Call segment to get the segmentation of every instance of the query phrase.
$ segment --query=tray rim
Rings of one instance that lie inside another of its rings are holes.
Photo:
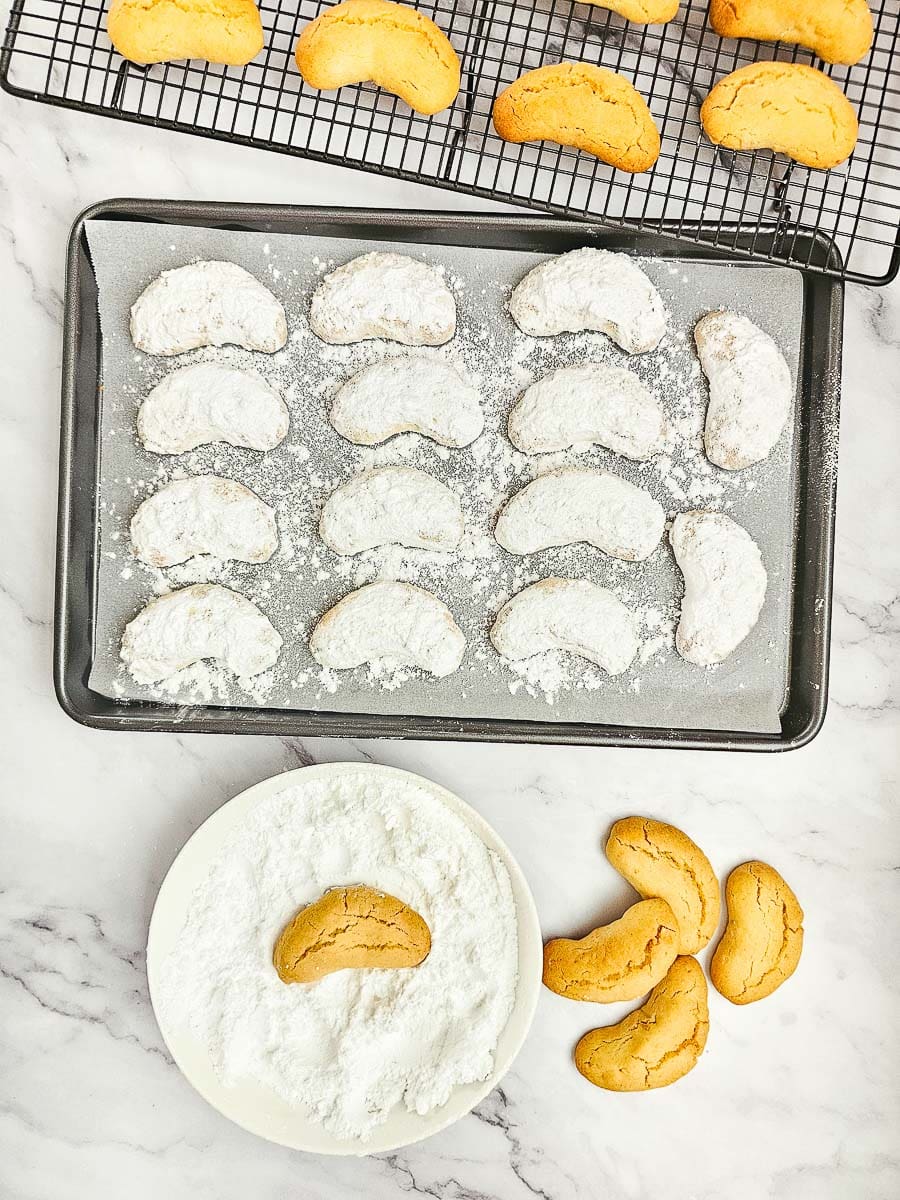
[[[378,221],[381,226],[410,232],[486,225],[507,232],[583,233],[594,240],[607,240],[640,253],[640,246],[666,236],[534,214],[474,213],[303,205],[274,205],[118,197],[96,202],[77,215],[69,233],[65,275],[53,666],[54,689],[61,708],[76,722],[94,729],[175,732],[265,734],[281,736],[415,739],[685,749],[722,749],[778,752],[806,746],[821,730],[827,710],[831,622],[837,468],[832,469],[815,525],[821,549],[816,617],[809,635],[814,659],[810,701],[797,729],[785,730],[785,716],[791,712],[792,670],[780,734],[481,718],[435,717],[320,712],[311,710],[169,705],[156,702],[116,702],[89,690],[85,682],[91,662],[73,662],[70,632],[74,602],[71,533],[79,490],[74,473],[76,398],[75,373],[81,314],[78,301],[84,223],[93,219],[121,219],[200,224],[240,225],[286,219],[348,225]],[[818,375],[835,379],[833,405],[837,416],[840,397],[841,337],[844,287],[842,281],[823,274],[750,259],[735,260],[727,253],[699,243],[672,241],[673,258],[732,262],[736,269],[765,269],[774,265],[799,272],[804,286],[804,328],[814,306],[817,318],[828,317],[828,334]],[[808,481],[802,482],[797,524],[808,507]],[[798,589],[795,578],[793,636],[796,642]],[[95,488],[90,488],[91,528],[95,528]],[[816,237],[826,257],[834,250],[826,238]],[[83,672],[73,689],[71,672],[80,665]],[[809,356],[804,353],[803,375],[809,375]]]

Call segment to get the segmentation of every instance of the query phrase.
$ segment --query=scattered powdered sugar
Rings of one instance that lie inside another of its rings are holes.
[[[206,1049],[217,1075],[228,1087],[255,1080],[305,1112],[338,1138],[367,1138],[398,1105],[423,1115],[446,1102],[455,1088],[491,1075],[496,1047],[514,1004],[518,956],[516,911],[509,877],[503,862],[425,783],[398,778],[385,782],[362,770],[310,779],[261,802],[231,835],[192,895],[179,939],[161,966],[159,990],[153,1000],[165,1028],[190,1030]],[[319,898],[330,887],[361,883],[398,897],[422,915],[431,932],[431,952],[420,966],[407,969],[342,970],[311,984],[283,984],[271,958],[278,935],[297,910]]]

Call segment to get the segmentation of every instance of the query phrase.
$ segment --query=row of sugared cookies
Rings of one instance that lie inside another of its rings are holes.
[[[493,537],[508,554],[529,556],[577,543],[628,562],[647,560],[665,536],[666,511],[648,491],[608,471],[574,465],[539,474],[507,500],[497,518]],[[525,389],[508,415],[507,434],[518,451],[535,455],[599,445],[631,461],[648,461],[668,445],[667,420],[657,399],[633,371],[589,361],[551,371]],[[603,333],[631,356],[654,351],[665,334],[668,317],[662,298],[646,274],[626,255],[584,247],[545,261],[527,273],[510,294],[509,314],[522,332],[538,338],[588,330]],[[700,318],[693,335],[710,390],[704,441],[709,461],[731,472],[765,460],[780,439],[792,408],[791,370],[773,338],[737,312],[717,311]],[[165,272],[141,294],[131,311],[131,335],[138,351],[168,357],[201,347],[231,344],[271,354],[288,339],[285,311],[274,295],[243,268],[224,262],[200,262]],[[755,627],[766,595],[767,577],[759,549],[747,530],[719,511],[677,513],[668,537],[686,585],[675,643],[684,660],[705,667],[725,660]],[[321,280],[310,301],[309,326],[323,342],[344,345],[379,337],[408,346],[440,346],[455,337],[456,300],[437,268],[399,253],[370,252],[341,265]],[[219,659],[238,676],[259,674],[278,659],[283,639],[257,605],[230,589],[208,584],[179,589],[150,603],[125,629],[121,657],[139,683],[157,682],[203,658]],[[343,383],[330,404],[329,419],[336,432],[353,444],[371,446],[407,432],[456,450],[473,444],[484,427],[480,395],[447,360],[412,355],[379,359]],[[150,453],[177,455],[216,441],[266,452],[285,439],[290,418],[281,398],[256,374],[207,360],[177,369],[164,377],[143,400],[137,416],[138,439]],[[389,659],[442,678],[461,666],[467,640],[442,599],[408,583],[380,581],[352,591],[320,618],[309,639],[310,653],[325,668],[348,669]],[[268,562],[278,546],[277,514],[258,495],[232,479],[206,475],[175,479],[141,503],[130,524],[135,557],[153,567],[168,568],[200,554],[252,563]],[[457,493],[423,470],[387,465],[354,476],[329,495],[320,514],[319,535],[332,552],[347,557],[390,544],[453,554],[464,534],[463,510]],[[555,648],[577,654],[614,676],[628,669],[640,647],[636,617],[613,593],[586,580],[547,577],[515,594],[494,618],[489,636],[500,656],[515,662]]]
[[[396,95],[420,114],[431,115],[450,107],[459,93],[461,61],[443,30],[415,8],[388,0],[343,0],[307,25],[296,44],[296,62],[306,84],[327,91],[369,81]],[[616,168],[633,174],[651,169],[660,154],[660,135],[646,101],[624,75],[580,60],[549,65],[525,73],[495,97],[493,123],[500,138],[513,143],[549,141],[590,153]],[[858,134],[857,114],[839,86],[821,71],[807,65],[777,61],[754,63],[736,70],[713,87],[701,107],[702,128],[713,143],[734,150],[772,149],[812,168],[831,169],[853,152]],[[263,48],[263,31],[255,0],[185,0],[177,5],[161,0],[112,0],[107,28],[114,46],[129,60],[144,64],[192,57],[233,66],[247,64]],[[874,27],[867,0],[711,0],[709,14],[712,27],[724,37],[774,40],[806,46],[827,62],[853,64],[869,53]],[[603,5],[635,23],[668,23],[677,13],[678,0],[611,0]]]

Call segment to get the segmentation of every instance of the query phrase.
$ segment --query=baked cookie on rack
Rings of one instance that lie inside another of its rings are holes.
[[[679,0],[587,0],[595,7],[607,9],[621,16],[628,21],[635,24],[665,24],[672,20],[678,12]]]
[[[142,65],[187,59],[198,59],[217,64],[246,65],[263,49],[264,40],[259,11],[254,0],[118,0],[112,0],[107,21],[108,34],[117,51],[131,61]]]
[[[869,51],[873,38],[872,15],[866,0],[710,0],[709,15],[711,26],[722,37],[787,42],[805,46],[826,62],[852,65],[860,61]]]

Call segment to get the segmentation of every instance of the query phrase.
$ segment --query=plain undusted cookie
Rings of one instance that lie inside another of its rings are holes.
[[[202,261],[164,272],[143,291],[132,307],[130,322],[132,339],[138,349],[152,355],[171,356],[206,346],[236,345],[246,349],[272,353],[282,348],[288,339],[284,308],[270,291],[246,270],[234,263],[222,261]]]
[[[610,555],[628,561],[640,561],[650,556],[659,544],[665,525],[665,513],[660,504],[646,491],[616,476],[588,468],[562,468],[539,476],[511,497],[499,514],[495,529],[495,539],[506,551],[521,555],[533,553],[553,547],[585,542]]]
[[[663,980],[654,987],[645,1004],[614,1025],[592,1030],[582,1037],[575,1049],[575,1065],[583,1076],[598,1087],[614,1091],[644,1091],[669,1085],[686,1075],[697,1063],[705,1047],[709,1028],[707,984],[701,967],[693,957],[678,957]]]
[[[300,910],[282,931],[274,948],[273,965],[284,983],[312,983],[333,972],[345,969],[410,968],[419,965],[430,953],[431,939],[429,927],[417,912],[395,897],[364,885],[329,889],[320,899]]]
[[[867,0],[710,0],[709,17],[713,29],[723,37],[795,43],[808,47],[820,58],[829,63],[855,64],[867,55],[873,39],[873,21]]]
[[[263,49],[264,39],[260,15],[254,0],[111,0],[107,25],[110,40],[122,56],[139,64],[195,59],[226,65],[246,65]]]
[[[348,84],[369,81],[398,96],[419,114],[430,115],[449,107],[457,96],[460,83],[460,61],[446,35],[432,20],[414,8],[387,0],[346,0],[323,12],[302,31],[296,47],[296,62],[305,82],[315,89],[332,90]]]
[[[458,545],[464,533],[464,520],[459,497],[444,484],[422,470],[398,465],[369,470],[352,479],[331,494],[322,510],[319,529],[323,542],[338,554],[351,555],[379,546],[393,544],[435,551],[453,551]]]
[[[852,106],[838,85],[819,70],[802,64],[765,61],[740,68],[717,83],[701,106],[701,120],[707,136],[714,143],[733,150],[772,149],[812,168],[830,169],[845,161],[854,150],[858,134],[858,121]]]
[[[633,1000],[645,994],[664,978],[678,954],[678,927],[669,905],[659,899],[648,899],[635,904],[617,921],[594,930],[579,940],[560,938],[549,940],[544,947],[543,982],[550,990],[574,1000],[607,1003]]]
[[[312,633],[309,644],[312,655],[323,666],[342,670],[382,661],[414,666],[436,677],[448,676],[460,666],[467,641],[446,605],[430,592],[410,584],[391,581],[377,581],[348,594],[321,618]]]
[[[350,378],[336,393],[329,415],[331,424],[340,435],[355,444],[372,446],[403,432],[414,432],[450,448],[461,448],[476,440],[483,430],[484,420],[479,392],[465,380],[454,365],[442,359],[419,356],[399,356],[375,362]]]
[[[637,24],[665,24],[676,16],[680,0],[588,0],[593,6],[611,10],[631,22]]]
[[[250,563],[265,563],[277,549],[278,537],[275,511],[252,491],[236,481],[212,475],[173,480],[142,502],[132,518],[130,532],[133,551],[139,560],[155,567],[170,567],[198,555],[209,554],[221,559],[235,559]]]
[[[203,361],[171,371],[149,392],[137,414],[137,435],[145,449],[162,454],[180,454],[209,443],[222,442],[259,451],[269,451],[284,441],[289,425],[288,409],[278,393],[256,372]]]
[[[643,271],[626,255],[589,247],[585,247],[547,260],[531,270],[513,290],[509,304],[510,314],[521,331],[532,336],[552,336],[567,332],[595,331],[605,334],[621,348],[631,354],[643,353],[655,349],[664,336],[667,319],[666,309],[657,290]]]
[[[499,612],[490,631],[490,638],[498,653],[509,660],[518,661],[552,649],[570,652],[598,665],[611,676],[619,675],[630,666],[640,645],[634,616],[613,593],[586,580],[564,579],[549,577],[527,587],[515,595]]]
[[[325,276],[312,297],[309,321],[314,333],[329,344],[347,344],[368,339],[381,338],[409,345],[441,345],[453,337],[456,329],[456,302],[440,271],[425,263],[397,253],[371,252],[354,259]]]
[[[676,560],[684,578],[684,592],[676,635],[676,648],[684,659],[699,666],[710,666],[724,661],[750,633],[757,623],[767,590],[767,576],[758,546],[744,528],[721,512],[689,511],[677,515],[668,534]]]
[[[282,644],[281,637],[257,606],[240,594],[216,584],[196,584],[164,595],[150,602],[124,629],[120,655],[137,683],[151,683],[166,679],[182,669],[205,659],[215,659],[238,677],[255,676],[277,662]]]
[[[629,817],[613,824],[606,847],[607,858],[616,870],[645,898],[657,897],[666,901],[674,914],[680,931],[679,954],[695,954],[709,942],[717,927],[721,910],[719,883],[708,858],[688,836],[673,826],[647,818]]]
[[[497,95],[493,108],[493,124],[499,136],[509,142],[517,143],[546,140],[585,151],[618,169],[631,173],[648,171],[660,155],[660,136],[646,102],[629,81],[614,71],[585,62],[564,62],[537,68],[524,74]]]
[[[700,361],[709,382],[710,399],[706,417],[704,438],[706,453],[711,462],[727,470],[742,469],[765,459],[779,440],[791,409],[793,388],[790,371],[784,356],[772,338],[744,316],[730,311],[716,311],[704,316],[695,326],[694,336]]]
[[[529,386],[512,408],[508,421],[508,436],[514,447],[526,453],[551,453],[574,447],[598,444],[634,461],[646,461],[662,448],[666,441],[667,425],[659,404],[637,376],[630,370],[589,362],[552,371]]]
[[[747,1004],[766,997],[776,990],[796,969],[801,954],[803,938],[803,911],[792,890],[773,867],[758,861],[750,861],[739,866],[729,875],[725,890],[728,920],[724,934],[717,947],[710,966],[710,978],[717,990],[734,1004]]]

